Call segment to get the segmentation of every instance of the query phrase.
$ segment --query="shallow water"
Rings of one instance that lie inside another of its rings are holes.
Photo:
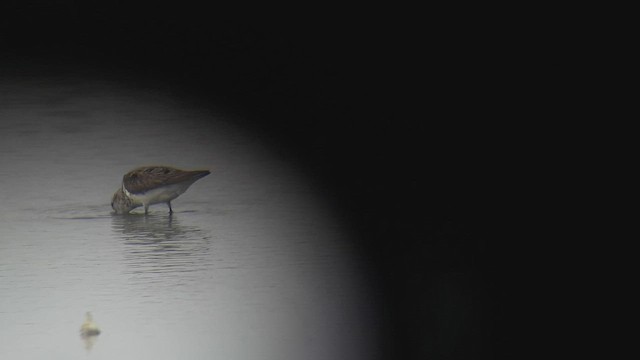
[[[312,186],[265,147],[231,126],[223,115],[186,107],[170,96],[130,88],[115,82],[78,79],[53,78],[25,80],[2,79],[0,88],[0,295],[0,359],[369,359],[375,353],[374,314],[364,282],[363,269],[349,245],[345,229]],[[160,163],[186,169],[210,169],[212,174],[196,182],[187,192],[172,202],[174,213],[170,215],[165,205],[153,205],[147,217],[139,207],[129,216],[113,215],[109,203],[124,173],[136,166]],[[91,339],[81,339],[78,332],[86,311],[90,311],[103,333]]]

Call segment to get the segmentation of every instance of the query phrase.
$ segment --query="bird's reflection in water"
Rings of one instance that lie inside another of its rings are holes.
[[[130,274],[186,272],[194,271],[200,267],[206,259],[209,249],[209,235],[197,227],[181,225],[176,214],[160,214],[142,215],[134,214],[122,216],[114,215],[112,219],[112,228],[123,241],[126,246],[125,260],[130,267]]]
[[[98,335],[91,335],[81,334],[81,337],[84,343],[84,348],[85,346],[86,351],[90,351],[92,349],[94,345],[97,341]]]

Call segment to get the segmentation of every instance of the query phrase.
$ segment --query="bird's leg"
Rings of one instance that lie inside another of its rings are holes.
[[[170,201],[167,202],[169,209],[169,213],[171,214],[173,213]]]
[[[148,209],[149,205],[147,204],[144,205],[145,211],[145,215],[149,214],[148,213]]]

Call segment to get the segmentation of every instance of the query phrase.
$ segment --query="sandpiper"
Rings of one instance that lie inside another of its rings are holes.
[[[143,206],[147,215],[149,205],[160,203],[167,203],[170,213],[172,213],[171,201],[186,191],[194,182],[203,177],[211,173],[207,170],[186,171],[166,166],[145,166],[133,170],[124,175],[122,185],[114,194],[112,200],[111,205],[117,214],[125,214],[138,207]]]

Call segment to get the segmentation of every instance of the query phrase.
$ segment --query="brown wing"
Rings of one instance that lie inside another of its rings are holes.
[[[194,181],[209,174],[209,170],[195,171],[187,171],[165,166],[150,166],[138,168],[124,175],[123,180],[124,187],[131,193],[141,193],[162,186],[180,183],[188,181]]]

